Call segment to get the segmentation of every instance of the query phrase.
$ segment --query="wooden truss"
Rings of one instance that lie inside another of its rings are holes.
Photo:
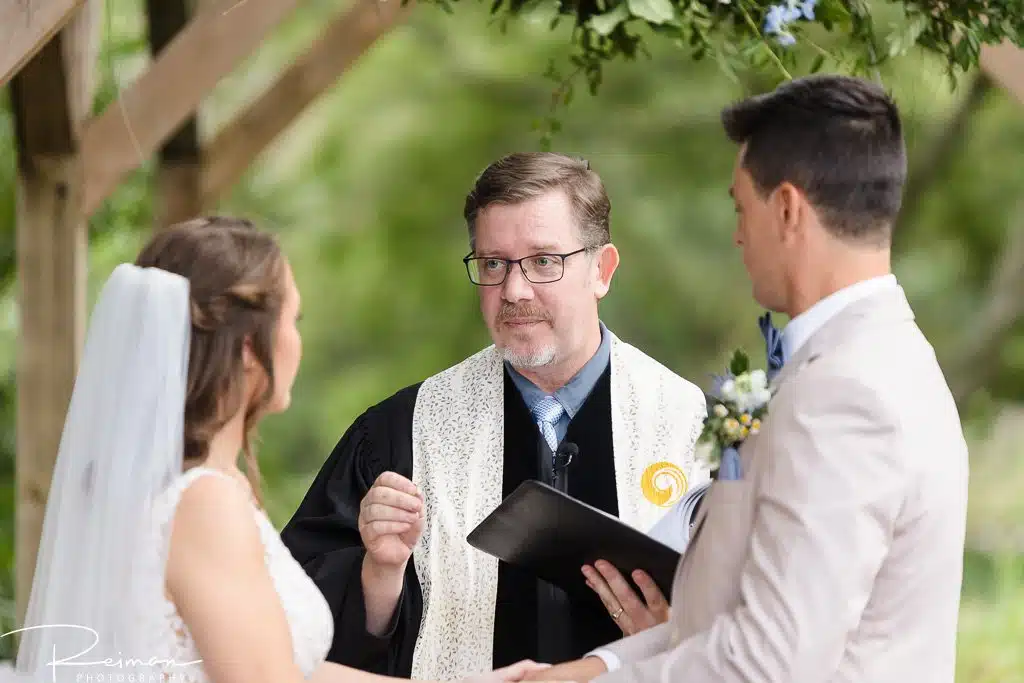
[[[0,0],[0,87],[9,83],[16,124],[19,172],[17,192],[17,261],[21,318],[17,378],[16,606],[19,624],[27,603],[52,473],[84,335],[86,316],[87,221],[131,171],[156,155],[159,160],[157,179],[157,223],[164,225],[210,210],[266,147],[317,97],[330,88],[378,39],[406,17],[415,3],[396,0],[357,0],[326,26],[320,38],[282,74],[277,82],[207,141],[201,139],[195,117],[197,109],[221,80],[239,66],[298,6],[301,0],[203,0],[192,17],[185,0],[146,0],[152,63],[108,108],[94,116],[92,112],[102,0]]]

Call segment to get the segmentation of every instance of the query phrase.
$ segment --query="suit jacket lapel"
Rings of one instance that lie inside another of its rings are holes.
[[[717,482],[713,482],[711,486],[705,494],[703,499],[698,507],[692,523],[693,527],[690,534],[690,538],[688,542],[688,547],[694,545],[707,516]],[[742,465],[742,472],[748,472],[757,442],[762,436],[763,435],[751,436],[740,446],[740,454]]]
[[[869,335],[872,328],[885,324],[915,319],[902,286],[877,292],[853,303],[843,309],[816,331],[774,377],[769,386],[773,396],[783,384],[796,375],[823,352],[849,338],[862,333]],[[688,547],[693,547],[696,543],[707,516],[715,487],[713,483],[695,514]],[[747,451],[755,445],[753,437],[741,447],[741,456],[750,455]],[[743,457],[745,473],[751,468],[750,457]],[[771,407],[769,403],[768,420],[771,414]],[[685,562],[685,554],[680,569]]]
[[[758,435],[750,437],[740,448],[744,482],[714,482],[706,494],[695,517],[689,543],[676,571],[671,600],[673,606],[671,642],[675,644],[708,624],[713,615],[729,608],[739,600],[738,576],[745,558],[749,534],[756,518],[756,500],[744,496],[756,496],[756,479],[764,474],[758,470],[757,464],[765,455],[772,432],[772,412],[770,404],[764,427]],[[841,345],[871,343],[880,329],[914,319],[902,288],[894,287],[873,294],[849,305],[824,324],[786,363],[770,385],[774,394],[802,370],[828,351]]]

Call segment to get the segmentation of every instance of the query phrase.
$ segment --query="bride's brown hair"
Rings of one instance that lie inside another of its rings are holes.
[[[243,349],[247,341],[256,360],[264,370],[267,380],[260,393],[245,409],[244,455],[246,474],[257,500],[262,504],[262,491],[259,467],[250,437],[252,430],[274,393],[273,345],[284,292],[284,257],[273,235],[257,230],[249,220],[226,217],[205,217],[177,224],[157,231],[136,259],[136,266],[157,268],[186,277],[190,282],[192,324],[185,412],[184,454],[186,466],[203,461],[207,457],[210,440],[243,406],[245,395]]]

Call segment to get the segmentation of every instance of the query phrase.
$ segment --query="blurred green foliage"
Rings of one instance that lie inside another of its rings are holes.
[[[561,64],[553,61],[550,76],[560,82],[559,95],[553,102],[555,108],[571,100],[575,87],[582,81],[593,95],[600,89],[608,64],[620,60],[631,61],[650,54],[654,43],[661,49],[666,42],[696,61],[711,60],[736,80],[738,71],[769,70],[786,79],[794,73],[815,72],[833,63],[843,70],[866,76],[913,50],[924,51],[941,62],[954,86],[962,73],[978,66],[982,46],[1011,41],[1021,45],[1024,23],[1019,0],[943,3],[926,0],[764,0],[599,0],[592,2],[568,2],[564,0],[492,0],[491,13],[502,25],[526,15],[543,18],[551,27],[572,26],[567,37],[574,48],[572,56]],[[450,13],[457,5],[457,0],[430,0]],[[560,119],[550,117],[546,122],[551,133],[560,129]]]
[[[469,248],[461,214],[463,198],[478,172],[503,153],[539,147],[554,85],[543,76],[550,63],[571,55],[570,26],[551,29],[545,16],[525,16],[501,29],[483,5],[464,3],[451,16],[430,5],[417,8],[411,20],[384,38],[267,150],[218,208],[223,213],[245,215],[281,236],[304,296],[304,360],[289,413],[266,420],[260,450],[271,517],[283,525],[337,439],[361,411],[398,389],[449,366],[489,342],[460,259]],[[653,42],[649,60],[608,64],[597,96],[579,95],[559,115],[562,130],[553,138],[553,149],[587,156],[605,180],[612,200],[612,234],[623,258],[602,317],[620,335],[702,385],[738,345],[758,353],[760,339],[747,279],[731,241],[734,217],[727,191],[735,151],[720,132],[718,111],[744,93],[773,86],[778,74],[742,72],[731,80],[712,62],[696,63],[668,42]],[[932,169],[934,183],[898,234],[895,269],[943,363],[970,330],[1009,227],[1020,219],[1021,176],[1015,171],[1024,142],[1024,108],[998,90],[984,99],[955,155]],[[1003,557],[1024,514],[1016,500],[1024,485],[1017,427],[997,454],[976,448],[971,517],[972,540],[984,538],[983,549],[970,555],[964,593],[960,679],[979,683],[1021,681],[1024,622],[1020,556]],[[0,598],[13,596],[14,365],[17,347],[17,284],[13,279],[15,164],[12,120],[7,104],[0,108],[0,278],[0,440]],[[201,112],[200,129],[208,137],[271,82],[344,4],[338,0],[310,0],[212,94]],[[913,171],[918,174],[967,91],[950,89],[943,65],[913,50],[879,74],[903,107]],[[116,263],[133,259],[153,221],[152,166],[135,171],[91,220],[90,301]],[[107,0],[96,111],[104,109],[147,65],[141,0]],[[973,439],[978,443],[988,435],[991,406],[1021,401],[1024,388],[1024,328],[1001,347],[998,376],[965,406]]]

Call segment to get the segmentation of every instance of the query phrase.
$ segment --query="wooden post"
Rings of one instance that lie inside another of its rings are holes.
[[[11,82],[11,96],[16,125],[19,172],[17,187],[17,253],[20,332],[17,371],[16,470],[16,606],[18,623],[22,623],[30,592],[52,475],[84,336],[86,312],[87,223],[82,208],[84,182],[78,146],[79,130],[91,104],[96,43],[94,29],[95,0],[90,0],[55,37],[37,52]]]
[[[197,119],[194,112],[171,136],[160,148],[159,159],[156,181],[156,224],[158,228],[195,217],[202,211],[201,200],[201,176],[202,170]],[[146,4],[149,27],[149,41],[152,55],[155,59],[188,23],[189,15],[185,0],[147,0]]]

